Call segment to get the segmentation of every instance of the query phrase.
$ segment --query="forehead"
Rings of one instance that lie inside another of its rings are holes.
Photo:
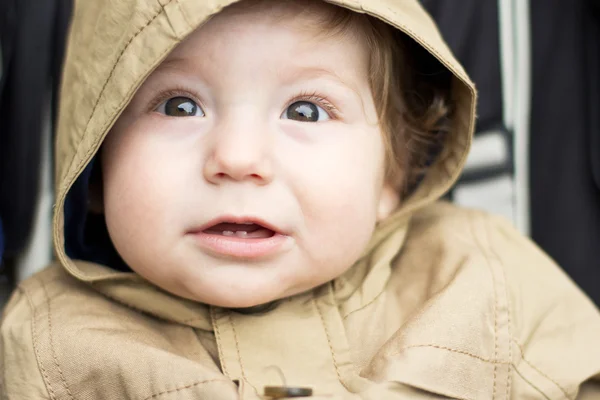
[[[203,64],[204,68],[236,60],[240,62],[260,58],[266,66],[280,64],[283,59],[287,65],[312,63],[321,64],[334,63],[342,67],[349,64],[360,73],[367,71],[369,51],[358,26],[340,30],[334,27],[336,15],[350,12],[321,1],[304,0],[300,1],[290,0],[263,0],[261,1],[242,1],[226,8],[194,32],[175,49],[167,58],[164,64],[176,62],[193,62]]]
[[[243,0],[226,7],[220,12],[211,18],[214,21],[231,20],[238,22],[244,22],[244,20],[253,19],[258,22],[257,16],[264,22],[275,24],[287,24],[295,22],[305,26],[309,30],[313,30],[316,28],[322,28],[336,16],[345,13],[351,13],[350,11],[320,0]]]

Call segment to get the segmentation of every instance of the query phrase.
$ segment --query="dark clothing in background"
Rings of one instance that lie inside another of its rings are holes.
[[[2,52],[2,76],[0,80],[0,217],[4,230],[5,259],[9,260],[23,250],[31,234],[37,201],[40,175],[40,149],[45,123],[44,118],[54,116],[54,110],[47,113],[48,107],[57,105],[49,100],[56,97],[58,87],[68,24],[71,12],[71,0],[1,0],[0,5],[0,41]]]
[[[504,159],[492,164],[475,169],[468,168],[464,171],[458,184],[476,184],[512,174],[512,165],[511,136],[503,124],[503,106],[500,55],[499,28],[497,0],[463,0],[458,7],[456,2],[449,0],[421,0],[422,4],[433,17],[448,44],[475,83],[478,91],[477,119],[475,137],[481,137],[486,134],[501,135],[506,144],[506,153]],[[453,191],[447,197],[452,200]]]
[[[503,123],[502,104],[502,88],[500,66],[499,33],[497,0],[462,0],[458,3],[452,0],[422,0],[421,2],[434,19],[447,43],[477,86],[478,92],[477,121],[476,134],[501,127]]]
[[[531,0],[532,58],[532,97],[530,145],[531,214],[532,238],[559,263],[596,303],[600,306],[600,116],[599,85],[600,63],[599,52],[600,46],[598,1]]]

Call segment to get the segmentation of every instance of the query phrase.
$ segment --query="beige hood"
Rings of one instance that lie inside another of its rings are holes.
[[[108,260],[93,258],[94,251],[82,242],[87,206],[87,185],[93,160],[109,130],[145,79],[175,46],[210,17],[236,1],[230,0],[97,0],[76,2],[74,23],[71,28],[62,86],[56,158],[57,162],[56,177],[57,186],[53,233],[55,249],[60,263],[76,278],[90,283],[99,290],[121,302],[167,317],[155,304],[167,304],[178,309],[178,313],[170,313],[169,318],[186,321],[204,312],[201,306],[190,301],[178,299],[152,287],[132,272],[119,272]],[[430,168],[417,190],[406,200],[398,211],[378,226],[366,254],[384,245],[393,230],[408,223],[410,214],[441,197],[456,180],[462,169],[470,145],[475,115],[475,90],[467,75],[451,53],[428,15],[416,0],[334,0],[329,3],[374,16],[397,28],[420,44],[452,74],[451,91],[454,113],[451,130],[441,154]],[[398,245],[403,239],[398,237],[390,240]],[[204,320],[196,325],[208,328]]]

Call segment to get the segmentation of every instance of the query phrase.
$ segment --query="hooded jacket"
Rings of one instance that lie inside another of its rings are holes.
[[[161,290],[129,271],[114,253],[100,223],[87,213],[87,187],[95,156],[107,132],[143,81],[176,45],[211,16],[234,0],[95,0],[76,3],[64,73],[57,150],[57,192],[53,231],[57,263],[19,285],[3,313],[0,347],[0,394],[6,399],[260,399],[266,386],[281,385],[313,388],[313,398],[342,399],[551,399],[600,398],[600,333],[600,313],[548,257],[501,219],[436,201],[457,179],[468,152],[474,122],[475,89],[448,49],[430,18],[415,0],[331,0],[333,4],[375,16],[405,33],[426,50],[428,59],[447,72],[455,112],[449,137],[416,190],[395,213],[379,224],[362,258],[342,276],[313,290],[281,301],[277,307],[262,313],[246,314],[186,300]]]

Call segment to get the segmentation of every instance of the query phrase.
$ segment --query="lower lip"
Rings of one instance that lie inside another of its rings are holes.
[[[195,232],[190,234],[202,248],[213,254],[231,258],[250,259],[256,259],[265,258],[275,255],[283,249],[285,243],[289,241],[290,237],[285,235],[279,234],[266,238],[241,238],[233,236],[227,236],[202,232]]]

